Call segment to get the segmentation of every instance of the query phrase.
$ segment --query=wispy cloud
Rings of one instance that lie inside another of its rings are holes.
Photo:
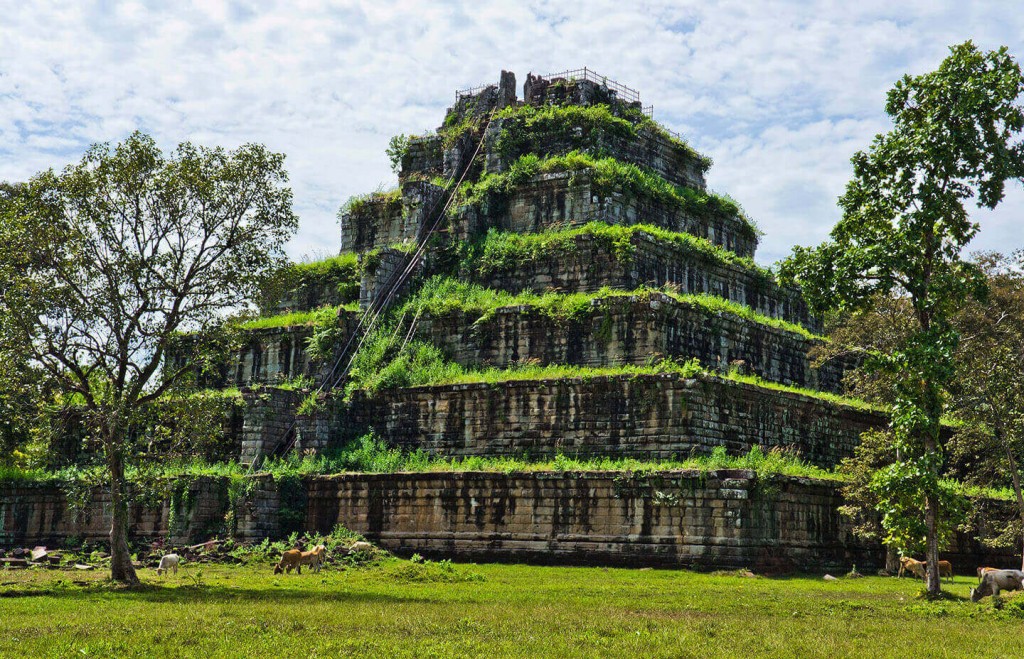
[[[257,4],[205,1],[193,3],[20,3],[0,17],[0,179],[24,179],[39,170],[72,162],[93,142],[119,140],[136,128],[151,132],[167,149],[183,139],[229,147],[254,140],[286,154],[302,225],[291,251],[296,254],[337,250],[336,208],[349,196],[393,181],[383,150],[391,134],[435,128],[457,88],[495,80],[499,70],[547,72],[587,65],[640,90],[659,118],[716,160],[709,183],[737,198],[767,232],[758,259],[767,263],[787,254],[792,245],[820,241],[838,216],[835,201],[849,175],[849,156],[888,126],[882,110],[886,90],[903,73],[934,69],[949,45],[971,38],[986,48],[1005,44],[1024,57],[1024,19],[1004,2],[818,2],[676,1],[628,3],[594,0],[584,2],[266,2]],[[977,215],[984,225],[976,247],[1005,249],[1024,245],[1017,218],[1024,212],[1024,194],[1015,189],[999,212]]]

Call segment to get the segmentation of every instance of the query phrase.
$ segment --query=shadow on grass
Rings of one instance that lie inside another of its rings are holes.
[[[430,599],[354,591],[325,592],[318,590],[291,588],[287,586],[274,586],[269,584],[255,588],[212,585],[168,587],[146,584],[130,587],[124,587],[103,584],[92,587],[78,588],[32,588],[0,590],[0,598],[52,597],[64,600],[94,600],[97,595],[103,595],[105,600],[120,599],[143,601],[151,603],[222,602],[226,601],[271,602],[286,602],[313,600],[320,602],[355,603],[414,603]]]

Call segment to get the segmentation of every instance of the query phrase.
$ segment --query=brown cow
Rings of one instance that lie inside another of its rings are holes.
[[[925,578],[925,573],[926,563],[905,556],[900,558],[900,568],[897,576],[902,577],[905,571],[909,571],[919,578]]]
[[[274,575],[284,572],[290,573],[293,568],[301,575],[301,569],[303,565],[309,565],[315,569],[319,566],[323,553],[318,551],[312,551],[304,552],[297,549],[284,551],[280,562],[274,567]]]

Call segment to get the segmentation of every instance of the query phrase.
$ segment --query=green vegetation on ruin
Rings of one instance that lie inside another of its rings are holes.
[[[657,460],[601,456],[597,457],[570,456],[560,453],[549,459],[518,456],[476,456],[454,457],[432,455],[420,449],[410,451],[388,446],[373,434],[366,434],[339,450],[312,455],[291,454],[278,458],[268,457],[254,473],[237,461],[211,463],[198,460],[169,460],[132,468],[127,474],[128,481],[138,485],[151,484],[155,481],[186,482],[202,477],[225,478],[232,480],[269,476],[276,480],[309,476],[325,476],[349,472],[366,473],[485,472],[510,474],[516,472],[626,472],[636,474],[685,470],[704,472],[726,469],[751,470],[762,476],[778,475],[842,481],[843,475],[808,464],[792,453],[777,448],[768,450],[755,447],[744,455],[728,455],[724,447],[718,447],[709,455]],[[54,471],[0,467],[0,484],[66,485],[71,484],[100,485],[103,481],[103,468],[97,465],[72,467]]]
[[[997,608],[990,597],[976,605],[966,599],[974,576],[957,576],[944,599],[932,602],[919,598],[920,581],[876,576],[825,582],[820,574],[772,578],[741,571],[638,570],[622,568],[452,564],[384,558],[361,565],[338,560],[318,574],[272,575],[273,558],[241,565],[186,563],[176,576],[157,577],[151,568],[139,571],[144,585],[132,591],[111,586],[102,573],[37,570],[6,571],[2,588],[5,631],[0,641],[3,656],[252,656],[511,657],[596,656],[691,657],[732,656],[833,657],[1024,656],[1024,637],[1020,633],[1024,596],[1005,595]]]
[[[546,143],[553,139],[564,139],[583,150],[605,135],[625,139],[636,139],[645,131],[653,132],[668,140],[675,146],[700,163],[701,168],[706,171],[711,165],[711,159],[699,153],[684,141],[669,134],[661,125],[634,108],[620,104],[611,105],[601,103],[590,105],[520,105],[507,107],[494,116],[502,121],[502,130],[497,142],[497,150],[506,157],[515,157],[524,153],[542,151]]]
[[[529,292],[513,293],[502,290],[486,288],[480,285],[438,275],[427,281],[422,288],[399,308],[399,314],[422,313],[438,316],[454,312],[479,314],[478,322],[483,322],[492,317],[499,309],[511,307],[529,307],[556,320],[567,322],[581,319],[594,313],[602,300],[627,297],[643,302],[649,300],[652,295],[658,293],[666,295],[682,304],[696,308],[710,314],[732,315],[747,321],[797,334],[809,340],[822,340],[800,325],[762,314],[744,305],[715,296],[704,294],[681,294],[669,288],[659,289],[643,287],[630,291],[605,287],[594,293],[565,293],[551,292],[539,294]]]
[[[742,257],[701,237],[692,234],[672,231],[649,224],[640,224],[629,226],[613,225],[602,222],[591,222],[582,226],[566,228],[553,228],[537,233],[521,233],[491,229],[485,234],[463,245],[462,267],[475,272],[485,278],[498,271],[520,268],[531,262],[556,256],[561,252],[574,251],[580,236],[593,237],[621,261],[628,262],[633,259],[636,249],[631,240],[637,234],[646,234],[659,241],[684,248],[718,264],[743,268],[765,281],[774,280],[772,272],[759,266],[750,257]]]
[[[578,151],[573,151],[563,155],[555,155],[543,158],[533,153],[525,154],[513,162],[506,171],[499,173],[486,173],[475,183],[465,183],[460,191],[466,204],[485,205],[494,200],[501,200],[536,175],[561,172],[586,173],[594,192],[605,195],[620,192],[631,196],[644,197],[699,217],[736,217],[747,236],[755,237],[759,230],[734,201],[723,196],[673,184],[650,170],[610,157],[597,157]]]
[[[356,215],[366,211],[370,206],[386,206],[390,209],[396,206],[400,206],[402,202],[402,195],[399,187],[392,190],[379,190],[365,194],[352,196],[344,203],[338,213],[339,217],[343,214],[348,213]]]
[[[293,312],[269,316],[264,316],[245,321],[239,324],[240,329],[251,330],[318,325],[335,323],[338,314],[342,311],[354,312],[358,310],[358,302],[352,302],[341,305],[335,306],[326,306],[310,311]]]

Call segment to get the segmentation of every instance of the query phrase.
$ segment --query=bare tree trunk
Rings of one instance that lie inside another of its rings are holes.
[[[108,463],[110,475],[111,500],[112,504],[112,524],[110,534],[111,556],[111,578],[116,581],[131,585],[139,584],[139,580],[133,567],[127,539],[130,522],[129,517],[128,502],[126,497],[123,459],[119,450],[115,447],[108,445]]]
[[[941,592],[941,583],[938,570],[938,503],[934,495],[927,495],[926,500],[926,508],[925,512],[927,529],[926,550],[926,575],[927,591],[930,596],[938,596]]]

